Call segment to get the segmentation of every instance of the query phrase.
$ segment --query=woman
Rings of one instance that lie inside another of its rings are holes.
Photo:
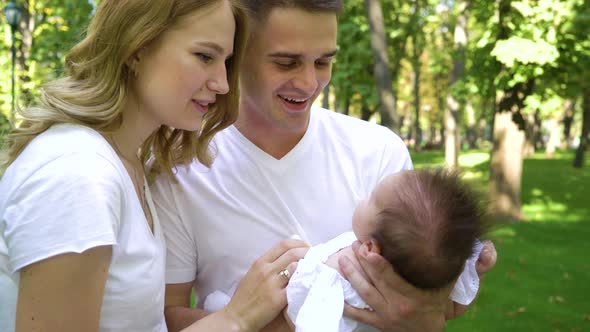
[[[171,173],[174,165],[185,163],[196,157],[205,164],[211,164],[208,146],[214,134],[232,123],[236,118],[238,95],[227,91],[237,91],[237,72],[247,36],[245,15],[235,0],[102,0],[88,29],[86,38],[71,50],[66,62],[67,76],[44,86],[39,106],[22,111],[23,122],[8,136],[6,152],[0,160],[0,172],[4,172],[0,185],[0,331],[166,331],[163,313],[164,295],[164,241],[146,182],[144,170],[148,159],[156,169]],[[300,241],[284,241],[253,265],[227,309],[203,319],[188,329],[194,331],[258,330],[277,315],[286,302],[283,291],[287,281],[277,273],[302,256],[304,250]],[[272,299],[257,306],[250,306],[250,298]]]

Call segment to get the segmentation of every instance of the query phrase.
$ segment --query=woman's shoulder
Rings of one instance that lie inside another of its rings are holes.
[[[85,160],[92,164],[92,160],[105,159],[113,162],[116,160],[116,156],[102,135],[93,129],[85,126],[72,124],[56,124],[34,138],[21,153],[14,163],[16,164],[37,165],[41,166],[61,158],[66,158],[81,159],[76,156],[85,156],[80,160]]]
[[[98,152],[109,151],[109,145],[99,132],[89,127],[73,124],[56,124],[51,127],[33,139],[26,149],[42,150],[46,152],[51,152],[55,154],[65,153],[92,151]]]
[[[103,181],[108,178],[117,182],[121,182],[121,167],[117,161],[116,155],[102,136],[96,131],[90,128],[78,125],[64,124],[55,125],[33,139],[4,173],[0,183],[14,189],[33,178],[37,178],[46,182],[73,181],[80,180],[84,182]]]

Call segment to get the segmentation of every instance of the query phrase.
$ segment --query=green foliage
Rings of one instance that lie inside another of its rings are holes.
[[[93,3],[86,0],[29,0],[25,1],[16,1],[23,10],[23,21],[16,35],[17,58],[16,75],[16,94],[21,106],[28,100],[38,95],[42,84],[63,74],[63,67],[65,55],[70,48],[81,39],[94,9]],[[4,38],[0,38],[0,47],[3,51],[0,57],[0,111],[5,117],[9,117],[11,101],[10,80],[11,67],[10,48],[11,43],[10,29],[6,24],[2,24],[0,28],[3,33]],[[2,1],[3,7],[7,1]]]
[[[543,96],[536,94],[531,95],[527,97],[525,101],[526,109],[531,112],[536,110],[540,110],[540,114],[543,118],[547,118],[558,113],[561,109],[564,102],[564,98],[558,95],[554,91],[549,91]]]
[[[346,7],[340,19],[340,23],[338,29],[338,54],[334,66],[332,79],[332,83],[335,87],[337,99],[342,101],[349,100],[355,96],[362,99],[371,108],[375,108],[378,102],[378,97],[374,81],[372,69],[373,58],[369,33],[369,28],[367,20],[364,14],[364,6],[362,1],[352,1],[346,3]]]
[[[544,40],[532,40],[515,36],[505,40],[501,40],[497,42],[494,49],[492,50],[491,55],[495,56],[500,62],[510,68],[514,67],[518,63],[525,64],[523,65],[532,64],[543,65],[553,63],[557,58],[559,54],[555,46],[550,44]]]

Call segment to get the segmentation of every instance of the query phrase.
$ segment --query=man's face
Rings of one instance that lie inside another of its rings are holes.
[[[241,75],[241,99],[240,120],[241,124],[271,133],[275,132],[303,134],[307,128],[311,105],[330,80],[332,60],[336,52],[337,26],[337,18],[335,13],[312,13],[299,9],[276,8],[271,11],[266,22],[254,26],[253,37],[247,50]]]

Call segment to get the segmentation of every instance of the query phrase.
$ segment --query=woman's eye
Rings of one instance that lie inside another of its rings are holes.
[[[195,54],[202,62],[206,63],[206,64],[211,62],[213,59],[214,58],[206,54],[202,53],[195,53]]]

